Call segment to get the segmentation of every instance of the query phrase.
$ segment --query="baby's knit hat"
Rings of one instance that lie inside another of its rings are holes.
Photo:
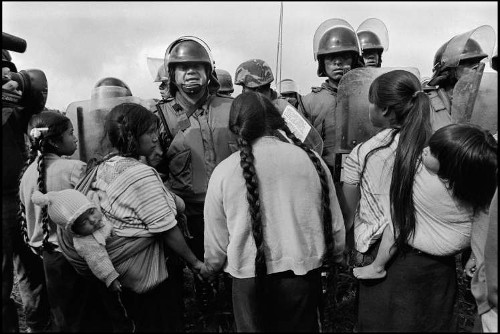
[[[44,194],[37,190],[32,194],[32,200],[35,204],[43,207],[48,205],[48,215],[52,221],[69,231],[72,231],[71,227],[77,218],[88,209],[93,208],[97,208],[97,206],[92,202],[82,193],[73,189],[66,189],[66,190],[50,192]]]

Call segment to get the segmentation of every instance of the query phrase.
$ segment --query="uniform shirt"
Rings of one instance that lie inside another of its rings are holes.
[[[320,89],[315,89],[302,99],[305,110],[300,111],[309,119],[311,123],[316,129],[323,139],[323,152],[322,156],[324,160],[330,168],[333,168],[335,161],[334,149],[336,140],[335,127],[335,109],[337,101],[337,91],[326,82],[322,84]]]
[[[365,156],[373,149],[379,147],[389,142],[392,129],[385,129],[374,136],[364,143],[358,144],[347,157],[344,166],[344,182],[353,185],[359,185],[361,182],[359,206],[356,211],[354,219],[354,228],[355,248],[362,253],[366,252],[370,246],[380,238],[387,224],[392,225],[390,211],[390,188],[396,148],[398,143],[399,133],[389,147],[382,149],[371,155],[366,163],[366,167],[361,181],[361,173],[365,164]]]
[[[173,139],[167,151],[164,156],[168,164],[168,170],[164,170],[169,176],[167,181],[170,189],[188,204],[188,210],[194,209],[191,204],[195,203],[202,207],[204,200],[209,178],[215,166],[236,150],[236,142],[234,136],[230,131],[228,127],[230,106],[233,100],[229,98],[212,95],[208,95],[207,99],[198,106],[194,106],[184,99],[181,93],[177,92],[174,98],[170,98],[164,103],[158,104],[160,111],[168,125],[168,132],[162,120],[159,132],[165,134],[169,132]]]
[[[41,247],[44,238],[42,226],[41,207],[32,202],[31,197],[34,191],[38,189],[37,183],[39,174],[37,167],[38,159],[36,159],[26,170],[21,180],[20,187],[20,198],[25,207],[29,244],[34,247]],[[52,191],[60,191],[66,189],[73,189],[85,174],[86,166],[84,162],[67,158],[63,158],[55,154],[50,153],[45,155],[46,180],[46,186],[47,192]],[[58,245],[56,230],[57,226],[49,220],[49,242]]]
[[[143,164],[135,159],[115,156],[99,165],[96,177],[91,186],[95,195],[88,195],[100,204],[101,211],[112,223],[117,236],[128,237],[149,237],[173,228],[177,223],[175,217],[177,213],[175,202],[172,194],[164,187],[160,177],[154,168]]]
[[[268,274],[291,270],[299,276],[322,265],[322,259],[325,249],[321,203],[321,188],[319,176],[308,156],[302,149],[273,137],[262,137],[253,144],[254,164],[259,184],[259,196],[261,207],[267,270]],[[242,174],[239,152],[235,152],[215,168],[209,183],[205,204],[205,265],[214,271],[222,269],[238,279],[254,277],[256,249],[252,233],[246,184]],[[334,260],[340,263],[345,244],[345,227],[330,173],[326,173],[328,178],[334,247]],[[327,164],[321,161],[324,169]]]

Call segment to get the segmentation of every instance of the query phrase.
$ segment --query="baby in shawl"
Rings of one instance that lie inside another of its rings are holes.
[[[121,291],[121,285],[119,279],[119,274],[115,269],[106,250],[106,239],[113,233],[113,226],[107,219],[103,219],[103,216],[98,207],[79,191],[72,189],[65,190],[43,194],[36,190],[32,196],[33,202],[40,206],[48,206],[48,215],[53,222],[65,229],[73,236],[73,240],[74,248],[81,257],[84,258],[93,274],[99,279],[104,282],[109,289],[113,291]]]

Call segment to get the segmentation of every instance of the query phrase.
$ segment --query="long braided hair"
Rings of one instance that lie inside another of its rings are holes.
[[[29,129],[36,129],[45,128],[45,130],[34,131],[30,136],[30,142],[31,144],[27,160],[19,176],[19,185],[23,176],[28,167],[33,163],[37,164],[38,177],[37,182],[38,190],[43,193],[47,193],[46,182],[46,171],[45,158],[46,154],[51,153],[58,154],[58,149],[53,144],[53,142],[61,139],[63,134],[71,126],[71,121],[65,116],[57,112],[47,111],[34,115],[30,121]],[[42,244],[43,249],[49,252],[55,250],[55,245],[48,241],[50,232],[49,223],[49,219],[47,211],[47,207],[43,207],[41,212],[42,216],[42,228],[44,237]],[[21,233],[25,242],[29,242],[25,212],[25,206],[18,196],[19,204],[18,219],[21,229]]]
[[[318,173],[320,179],[322,191],[323,228],[326,247],[325,262],[330,262],[333,252],[332,215],[331,217],[328,181],[326,171],[317,155],[301,142],[289,129],[273,103],[266,96],[250,91],[241,94],[233,101],[230,112],[229,129],[238,136],[238,143],[240,150],[240,165],[243,170],[243,176],[246,182],[247,198],[252,227],[252,234],[256,244],[257,252],[255,260],[255,273],[257,284],[261,284],[263,278],[267,273],[264,236],[258,178],[255,168],[255,159],[252,148],[252,144],[255,140],[264,136],[276,134],[278,130],[282,130],[293,142],[307,153]]]

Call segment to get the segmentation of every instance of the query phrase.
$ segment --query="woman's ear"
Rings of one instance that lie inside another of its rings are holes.
[[[383,116],[386,117],[390,114],[389,107],[385,107],[385,108],[381,110],[383,111],[381,111]]]
[[[58,142],[52,139],[48,139],[48,143],[54,147],[57,148],[59,148]]]

